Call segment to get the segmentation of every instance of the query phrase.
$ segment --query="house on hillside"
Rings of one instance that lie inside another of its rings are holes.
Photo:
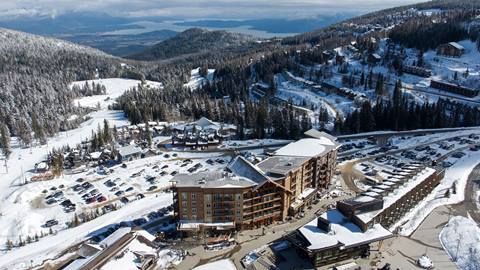
[[[370,53],[367,59],[367,62],[370,64],[375,65],[381,62],[382,59],[380,55],[375,53],[371,53],[371,55]]]
[[[465,52],[465,48],[461,45],[455,42],[449,42],[451,43],[442,44],[437,47],[437,55],[447,56],[452,57],[461,57]]]

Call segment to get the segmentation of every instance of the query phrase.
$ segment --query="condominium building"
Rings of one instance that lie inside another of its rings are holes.
[[[191,175],[187,174],[179,174],[173,178],[174,194],[175,216],[179,222],[179,230],[189,231],[210,229],[215,230],[242,229],[253,228],[270,224],[275,221],[285,220],[287,216],[295,214],[310,204],[318,192],[327,188],[334,173],[336,165],[336,158],[339,145],[334,138],[328,135],[317,134],[317,138],[306,138],[289,144],[277,150],[269,157],[257,164],[253,164],[240,156],[235,157],[224,172],[204,172]]]
[[[421,165],[406,165],[381,183],[377,184],[367,191],[353,198],[337,202],[337,208],[330,210],[298,229],[288,234],[286,238],[295,246],[300,254],[311,260],[312,264],[316,267],[336,262],[357,256],[368,256],[371,244],[394,236],[388,229],[396,226],[393,226],[433,190],[444,176],[444,170],[425,167]]]

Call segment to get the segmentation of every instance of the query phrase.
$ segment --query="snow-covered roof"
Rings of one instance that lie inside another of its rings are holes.
[[[241,156],[237,156],[228,166],[228,169],[233,173],[239,176],[241,176],[249,179],[257,183],[262,183],[269,180],[269,179],[261,169],[255,165],[251,163]]]
[[[391,237],[393,235],[379,224],[376,224],[371,228],[364,232],[336,209],[331,209],[320,216],[330,222],[330,231],[325,231],[317,227],[317,218],[314,219],[300,228],[298,230],[310,244],[307,248],[310,250],[315,250],[326,249],[338,246],[350,247],[378,241]]]
[[[118,151],[120,155],[126,157],[124,156],[129,156],[134,154],[138,154],[141,153],[142,149],[141,148],[134,145],[129,145],[122,147],[118,149]]]
[[[129,227],[122,227],[124,228],[120,228],[104,239],[98,244],[103,248],[106,248],[110,246],[127,234],[131,232],[131,228]]]
[[[96,151],[98,152],[94,152],[90,153],[90,157],[93,159],[97,159],[101,157],[100,156],[102,155],[102,152]]]
[[[277,156],[285,156],[308,157],[314,157],[323,155],[340,146],[335,142],[326,137],[322,137],[320,138],[309,138],[301,139],[295,142],[293,142],[277,150],[274,154]]]
[[[304,133],[305,136],[314,138],[319,139],[326,138],[334,142],[338,139],[337,138],[325,132],[320,131],[312,128],[312,129],[309,130],[305,132]]]
[[[197,125],[203,128],[206,127],[213,125],[213,126],[217,126],[219,124],[215,122],[214,122],[209,119],[205,117],[203,117],[198,120],[194,122]]]
[[[449,46],[450,45],[456,48],[457,49],[461,50],[465,50],[465,48],[463,46],[456,42],[449,42]]]
[[[268,158],[257,164],[257,167],[270,176],[272,176],[271,174],[285,175],[291,171],[296,169],[310,159],[307,157],[301,157],[279,156],[274,156]]]
[[[374,211],[361,213],[356,215],[357,217],[365,223],[369,222],[385,209],[389,207],[414,188],[433,174],[436,173],[436,170],[432,168],[427,167],[418,174],[414,176],[409,180],[405,181],[404,184],[397,188],[392,192],[390,192],[387,196],[383,197],[384,202],[383,205],[383,209],[378,210]],[[384,185],[376,186],[374,187],[376,188],[369,190],[377,192],[378,187],[382,187],[386,189],[391,189],[391,187]]]
[[[171,182],[175,183],[176,187],[191,187],[214,188],[241,188],[248,187],[256,185],[256,183],[247,178],[223,172],[215,171],[217,172],[201,172],[193,174],[178,174],[173,177]]]

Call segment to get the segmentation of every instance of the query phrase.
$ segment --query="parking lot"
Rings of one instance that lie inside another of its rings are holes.
[[[204,154],[200,153],[178,153],[170,152],[161,155],[135,160],[107,168],[102,166],[90,168],[80,173],[74,174],[66,174],[49,182],[37,182],[29,184],[37,186],[38,194],[34,196],[38,199],[32,200],[33,208],[40,213],[43,221],[37,230],[39,234],[46,229],[61,230],[73,226],[73,223],[85,221],[110,212],[122,207],[134,201],[153,196],[160,193],[169,192],[170,181],[177,173],[192,173],[200,171],[217,170],[223,169],[230,160],[230,156],[217,153]],[[169,214],[160,209],[156,211],[152,211],[147,217],[135,221],[134,225],[140,225]]]

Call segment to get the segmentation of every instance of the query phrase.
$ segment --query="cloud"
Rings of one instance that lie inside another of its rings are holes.
[[[384,8],[420,2],[419,0],[341,0],[337,1],[327,0],[62,0],[61,0],[2,0],[0,7],[0,16],[4,17],[38,16],[54,16],[59,13],[74,11],[102,11],[114,16],[137,17],[157,16],[164,17],[172,17],[180,19],[217,18],[228,19],[267,18],[277,17],[288,18],[308,17],[342,12],[351,13],[363,13]]]

